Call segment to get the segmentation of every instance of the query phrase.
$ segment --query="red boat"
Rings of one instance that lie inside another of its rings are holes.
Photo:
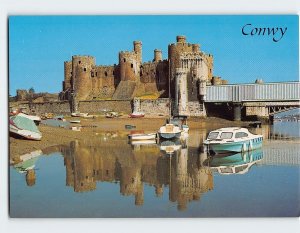
[[[145,116],[146,115],[142,112],[134,112],[129,115],[131,118],[141,118]]]

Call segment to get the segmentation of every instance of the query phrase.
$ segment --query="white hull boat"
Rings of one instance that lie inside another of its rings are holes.
[[[88,113],[81,113],[77,112],[75,113],[71,113],[71,116],[74,117],[87,117],[88,115]]]
[[[140,140],[155,140],[156,138],[156,133],[150,133],[146,134],[129,134],[128,136],[130,140],[135,140],[133,141]]]
[[[23,117],[16,115],[18,116],[14,116],[10,117],[10,133],[29,139],[34,140],[41,140],[42,136],[41,132],[38,129],[33,121],[25,117]]]
[[[159,131],[158,132],[160,138],[167,139],[180,138],[182,130],[181,131],[179,127],[174,125],[175,124],[167,124],[164,126],[160,127]]]
[[[204,145],[206,146],[208,151],[211,151],[216,154],[229,153],[237,153],[249,151],[257,149],[262,147],[263,137],[262,135],[256,135],[249,132],[248,129],[244,128],[232,127],[227,128],[223,128],[215,130],[210,132],[206,140],[204,141]]]

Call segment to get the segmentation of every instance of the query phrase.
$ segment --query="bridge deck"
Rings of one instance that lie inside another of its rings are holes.
[[[223,85],[207,86],[206,94],[206,98],[205,102],[248,102],[255,101],[259,102],[261,101],[265,102],[272,101],[300,101],[300,82],[280,82],[278,83],[249,84]]]

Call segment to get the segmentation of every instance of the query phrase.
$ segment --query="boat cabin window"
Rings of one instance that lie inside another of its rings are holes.
[[[235,138],[239,138],[248,137],[248,134],[244,132],[238,132],[235,134]]]
[[[220,132],[211,132],[210,134],[209,132],[208,139],[216,139],[218,137],[219,133]]]
[[[223,139],[231,139],[233,135],[233,133],[229,132],[222,132],[220,138]]]

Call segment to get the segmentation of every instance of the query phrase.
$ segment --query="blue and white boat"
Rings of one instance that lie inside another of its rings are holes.
[[[262,135],[257,135],[250,133],[247,128],[232,127],[227,128],[221,128],[210,132],[207,138],[204,142],[204,144],[209,152],[212,152],[216,154],[229,153],[237,153],[249,151],[260,148],[262,147],[263,137]]]
[[[165,139],[171,139],[180,138],[182,131],[179,127],[173,124],[167,124],[161,127],[160,128],[158,132],[159,137]]]

